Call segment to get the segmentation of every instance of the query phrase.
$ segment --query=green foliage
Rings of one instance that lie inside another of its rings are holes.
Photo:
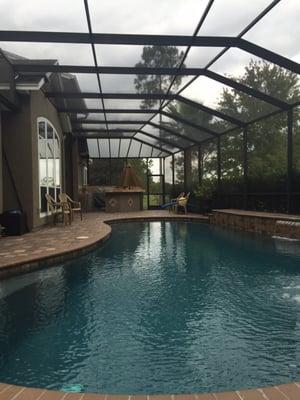
[[[287,159],[287,113],[281,113],[248,126],[248,164],[249,190],[266,192],[285,191],[286,187]],[[242,76],[232,78],[243,84],[263,92],[271,96],[290,103],[299,102],[300,94],[298,75],[263,61],[251,61]],[[243,179],[243,139],[242,132],[235,131],[221,136],[221,183],[223,192],[241,192]],[[248,121],[267,114],[277,109],[271,105],[233,89],[225,88],[222,93],[218,102],[218,109],[222,112],[240,119],[244,121]],[[203,179],[201,185],[196,188],[197,197],[208,197],[212,195],[216,184],[217,170],[217,147],[216,138],[201,145],[201,155],[200,160]],[[215,131],[222,132],[232,127],[228,122],[213,119],[207,114],[184,104],[174,102],[168,108],[169,112],[200,125],[210,128]],[[294,109],[294,136],[293,140],[294,152],[293,156],[294,170],[294,180],[300,182],[300,107]],[[170,128],[192,138],[196,133],[200,137],[201,133],[185,125],[173,121],[165,124]],[[183,179],[183,166],[184,158],[182,156],[177,158],[175,165],[176,174],[179,180]],[[196,150],[191,159],[191,163],[196,162],[198,155]]]
[[[217,177],[217,143],[216,139],[214,139],[201,145],[201,166],[200,166],[203,179],[216,179]]]
[[[248,130],[248,174],[250,191],[284,191],[286,186],[287,160],[287,116],[284,112],[249,125]],[[232,78],[244,85],[260,91],[289,103],[294,103],[300,100],[300,92],[298,76],[290,71],[264,61],[251,60],[241,76]],[[221,183],[224,190],[240,192],[243,180],[243,155],[244,149],[242,132],[235,131],[221,136]],[[220,96],[217,107],[221,112],[247,122],[277,110],[274,106],[234,89],[225,87]],[[216,139],[212,140],[201,145],[200,162],[200,168],[202,172],[202,184],[198,186],[195,192],[198,197],[209,197],[213,195],[216,186],[217,168],[217,152]],[[223,132],[233,127],[229,122],[213,118],[207,113],[198,110],[184,103],[174,101],[169,104],[167,111],[182,118],[201,126],[209,128],[217,132]],[[147,46],[143,48],[142,61],[135,66],[160,67],[173,67],[179,64],[183,54],[173,47]],[[138,93],[153,93],[162,92],[167,89],[173,77],[145,76],[137,76],[135,80],[135,86]],[[294,169],[294,181],[300,182],[300,107],[294,109],[293,165]],[[201,140],[201,131],[171,119],[164,119],[161,124],[187,138]],[[178,187],[184,182],[184,158],[183,153],[179,153],[175,160],[175,183]],[[198,164],[198,153],[197,148],[190,155],[192,182],[197,182],[197,168],[192,168]],[[164,137],[184,147],[188,146],[186,141],[164,131]],[[157,101],[145,100],[141,108],[149,108],[155,105]],[[181,81],[180,76],[175,84],[174,89],[179,86]]]
[[[199,184],[198,185],[194,191],[194,194],[196,198],[203,199],[211,199],[214,195],[216,193],[217,185],[217,181],[214,177],[209,179],[205,179]]]
[[[229,181],[231,180],[236,181],[240,180],[240,179],[243,174],[243,137],[241,133],[236,132],[234,133],[225,135],[221,137],[221,160],[222,180]]]
[[[136,64],[135,67],[147,67],[151,68],[160,67],[172,68],[178,66],[184,55],[184,51],[179,51],[177,47],[171,46],[144,46],[141,57],[141,61]],[[162,93],[168,89],[173,79],[173,76],[163,75],[137,75],[134,81],[135,88],[138,93],[148,94],[155,93]],[[154,107],[157,103],[157,101],[152,99],[143,99],[141,107],[143,109],[148,109]],[[172,87],[174,91],[178,88],[181,82],[181,78],[179,75],[176,79]]]
[[[152,160],[149,160],[149,162],[147,165],[147,160],[145,159],[133,159],[129,161],[131,162],[130,163],[133,167],[142,184],[143,184],[143,188],[146,189],[147,187],[147,178],[148,168],[150,169],[152,165]]]
[[[281,177],[285,175],[287,162],[286,158],[287,150],[287,118],[286,114],[282,113],[250,125],[248,133],[248,145],[249,177],[260,180],[262,176],[272,179],[272,177]],[[240,83],[263,92],[273,97],[292,103],[300,99],[300,93],[298,79],[297,75],[284,69],[264,61],[251,61],[245,70],[245,73],[237,79]],[[256,100],[249,96],[236,90],[224,89],[221,97],[218,103],[219,109],[226,114],[235,116],[242,120],[247,121],[266,114],[276,108],[265,102]],[[228,179],[236,179],[240,176],[242,169],[242,165],[243,143],[236,133],[231,135],[225,135],[222,139],[222,149],[221,151],[223,163],[222,168]],[[299,119],[299,112],[294,117]]]
[[[181,153],[177,153],[174,159],[175,178],[175,184],[180,184],[184,182],[184,152],[179,152]]]
[[[284,69],[278,66],[269,63],[265,61],[257,61],[251,60],[243,75],[237,78],[232,76],[232,78],[243,84],[252,88],[263,92],[275,98],[280,99],[289,103],[293,103],[300,100],[300,95],[298,78],[297,74]],[[218,103],[219,109],[223,112],[241,119],[247,121],[266,114],[277,108],[263,101],[256,100],[251,96],[234,89],[229,89],[225,88]]]

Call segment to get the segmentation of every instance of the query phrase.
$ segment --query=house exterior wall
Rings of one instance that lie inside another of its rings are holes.
[[[31,230],[36,228],[48,222],[48,218],[40,216],[39,193],[39,165],[38,142],[38,130],[37,121],[40,116],[46,119],[54,126],[60,139],[61,151],[61,187],[63,192],[66,187],[73,190],[73,173],[66,173],[67,169],[72,168],[73,153],[71,140],[71,146],[64,147],[64,139],[59,116],[55,108],[42,91],[33,91],[29,94],[21,96],[21,106],[19,111],[6,113],[2,114],[2,132],[3,146],[8,164],[3,159],[3,209],[21,208],[26,212],[28,227]],[[1,177],[0,179],[0,208],[1,206]],[[1,171],[1,157],[0,160],[0,177],[2,176]],[[66,183],[66,177],[67,175],[68,183]]]
[[[63,156],[64,152],[63,150],[64,140],[59,116],[55,108],[49,100],[45,96],[42,91],[31,92],[30,100],[31,106],[30,108],[31,112],[31,136],[32,150],[31,148],[32,156],[33,196],[33,227],[35,228],[47,222],[47,217],[40,217],[39,196],[39,167],[38,144],[38,140],[37,121],[39,117],[47,118],[54,127],[60,139],[61,151],[61,182],[62,192],[64,189],[65,183],[64,170],[63,166],[64,162]]]
[[[16,112],[7,112],[2,115],[2,130],[3,152],[3,209],[22,208],[26,213],[29,230],[33,228],[33,211],[32,207],[33,201],[33,187],[32,164],[32,143],[31,130],[30,107],[30,96],[22,96],[21,101],[21,108]]]

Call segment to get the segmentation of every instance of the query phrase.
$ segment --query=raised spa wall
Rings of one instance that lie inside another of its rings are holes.
[[[264,234],[289,238],[294,239],[300,239],[300,216],[260,212],[237,210],[226,209],[224,210],[213,210],[213,211],[210,217],[210,223],[230,228],[236,230]]]

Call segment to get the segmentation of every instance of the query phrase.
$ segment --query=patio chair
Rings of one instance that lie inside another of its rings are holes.
[[[49,209],[53,217],[53,225],[55,225],[59,216],[61,216],[64,224],[66,226],[68,222],[71,226],[71,209],[68,203],[58,202],[55,201],[51,195],[47,194],[45,194],[45,198],[46,198]]]
[[[80,212],[80,217],[82,221],[82,211],[81,202],[75,201],[70,198],[66,193],[60,193],[59,196],[60,202],[69,204],[71,212],[71,217],[73,221],[74,219],[74,212]]]
[[[185,196],[185,192],[181,192],[176,198],[171,199],[169,205],[168,203],[169,208],[169,212],[174,211],[174,212],[176,211],[176,207],[178,203],[179,199]]]
[[[184,213],[187,214],[187,206],[190,194],[190,192],[185,196],[181,196],[183,197],[178,198],[177,202],[175,206],[176,211],[178,214],[178,210],[180,207],[184,209]]]

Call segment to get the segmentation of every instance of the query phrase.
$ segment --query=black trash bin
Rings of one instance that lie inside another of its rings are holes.
[[[11,236],[24,234],[27,230],[26,218],[26,214],[20,210],[18,209],[12,209],[4,212],[0,215],[0,221],[1,225],[5,228],[5,235]]]

